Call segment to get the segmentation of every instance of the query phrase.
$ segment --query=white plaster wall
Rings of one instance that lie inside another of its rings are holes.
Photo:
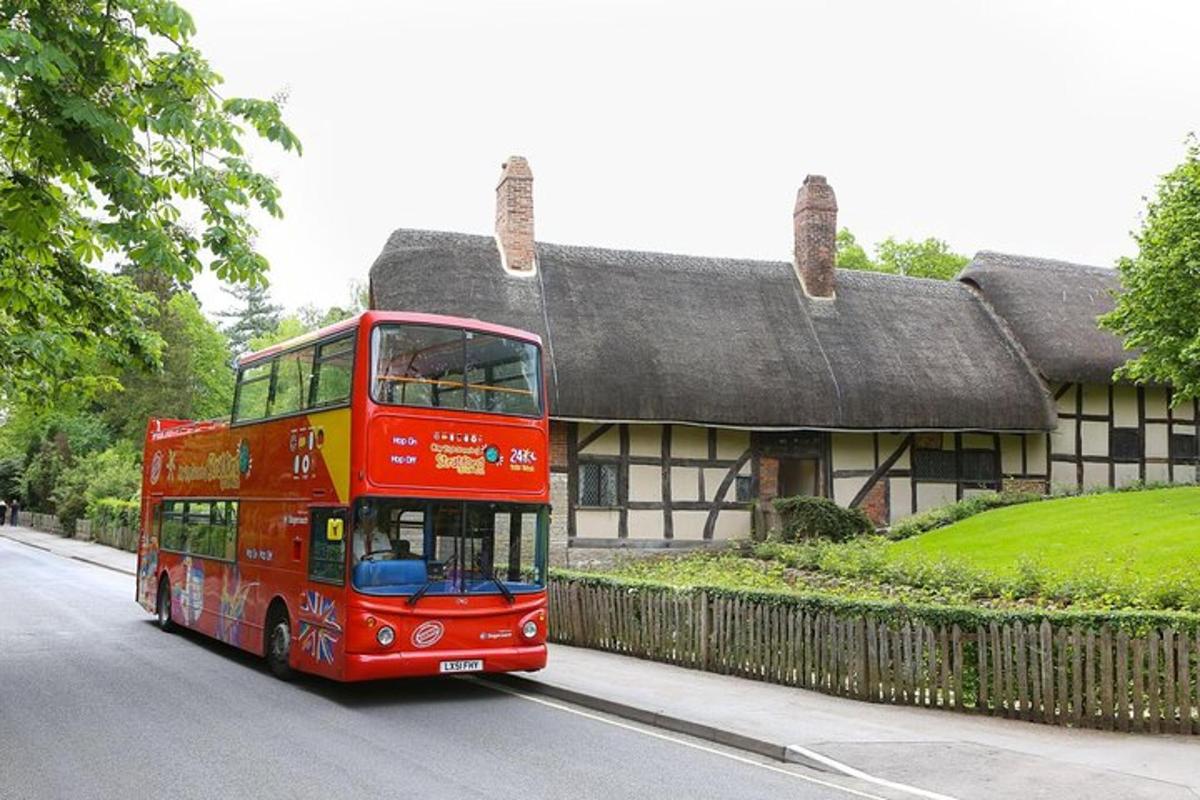
[[[1120,487],[1124,487],[1136,483],[1139,479],[1140,472],[1138,464],[1118,463],[1114,465],[1115,486]]]
[[[752,515],[751,511],[731,510],[721,510],[717,518],[713,535],[715,539],[745,538],[751,536],[752,520]]]
[[[671,454],[673,458],[697,458],[704,459],[708,458],[708,428],[683,425],[674,425],[672,429]]]
[[[628,515],[628,532],[629,538],[646,539],[662,539],[664,535],[664,514],[662,510],[629,510]]]
[[[1083,389],[1083,413],[1091,415],[1108,415],[1108,384],[1084,384]]]
[[[703,532],[707,519],[708,511],[687,510],[685,511],[674,511],[672,516],[673,536],[676,539],[696,540],[703,539]]]
[[[631,464],[629,468],[629,497],[630,501],[658,502],[662,501],[662,469],[658,466]]]
[[[1144,391],[1145,401],[1145,413],[1148,418],[1167,418],[1167,400],[1165,387],[1146,387]]]
[[[1059,419],[1057,427],[1051,432],[1050,439],[1051,450],[1052,454],[1069,455],[1075,455],[1075,449],[1076,419]]]
[[[1164,424],[1155,424],[1147,423],[1145,427],[1145,456],[1155,458],[1164,458],[1168,456],[1168,426]]]
[[[1084,455],[1101,456],[1108,456],[1109,434],[1108,423],[1093,421],[1083,421],[1082,426],[1082,451]]]
[[[879,434],[879,450],[881,462],[889,458],[908,436],[904,434]],[[894,464],[892,469],[909,469],[911,464],[911,448],[906,448]]]
[[[996,494],[995,490],[983,489],[964,489],[963,495],[963,499]]]
[[[1195,413],[1194,405],[1192,400],[1186,400],[1175,406],[1172,410],[1173,418],[1179,420],[1193,420]]]
[[[832,458],[832,466],[834,470],[870,470],[875,468],[874,453],[874,440],[872,434],[844,433],[834,433],[831,438]]]
[[[1175,422],[1172,429],[1174,434],[1195,436],[1196,427],[1191,424],[1183,425]]]
[[[606,432],[579,452],[591,455],[620,455],[619,425],[613,425],[611,429]],[[599,426],[589,423],[580,423],[578,427],[579,441],[582,441]]]
[[[1073,385],[1057,400],[1057,410],[1061,413],[1069,413],[1074,414],[1076,410],[1076,396],[1077,386]]]
[[[750,447],[750,434],[746,431],[723,429],[717,429],[717,458],[724,460],[736,460]]]
[[[962,436],[962,444],[964,449],[971,449],[994,450],[994,438],[991,434],[965,433]]]
[[[1134,428],[1138,427],[1138,408],[1136,387],[1124,384],[1117,384],[1113,386],[1114,400],[1113,421],[1114,427],[1125,427]]]
[[[956,488],[954,484],[948,484],[917,482],[917,511],[922,512],[934,508],[956,502]]]
[[[857,493],[866,484],[866,477],[848,477],[833,479],[834,499],[837,504],[847,508]]]
[[[671,493],[673,501],[697,501],[701,499],[699,493],[699,478],[700,472],[699,468],[674,466],[671,469]]]
[[[728,473],[728,468],[703,468],[706,500],[714,500],[718,489]],[[724,500],[728,502],[732,502],[736,501],[736,486],[732,481],[726,492]]]
[[[1020,474],[1022,470],[1022,435],[1003,435],[1000,437],[1001,443],[1001,469],[1003,474],[1008,475]]]
[[[1146,483],[1166,483],[1169,479],[1169,473],[1167,464],[1163,463],[1146,463]]]
[[[642,425],[629,425],[630,454],[636,456],[660,457],[662,450],[662,430],[660,425]]]
[[[1046,470],[1047,444],[1049,437],[1046,433],[1026,434],[1026,457],[1028,474],[1035,475],[1046,475]]]
[[[1052,462],[1050,479],[1051,491],[1061,491],[1065,489],[1077,488],[1078,484],[1075,464],[1063,462]]]
[[[1189,464],[1176,464],[1174,467],[1174,483],[1197,483],[1197,469],[1195,465]]]
[[[889,481],[890,519],[893,523],[913,514],[911,491],[911,480],[907,478],[891,478]]]
[[[1083,485],[1085,489],[1101,487],[1107,487],[1109,484],[1109,468],[1107,464],[1085,462],[1083,465]]]
[[[619,531],[619,512],[612,510],[576,510],[576,533],[577,537],[596,538],[617,538]]]

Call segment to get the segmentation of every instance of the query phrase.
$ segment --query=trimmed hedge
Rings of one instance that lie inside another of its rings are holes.
[[[881,621],[893,622],[918,621],[934,626],[958,624],[962,629],[972,629],[992,623],[1004,624],[1015,622],[1038,625],[1045,620],[1056,626],[1078,626],[1082,629],[1097,629],[1105,625],[1139,635],[1153,629],[1170,629],[1194,633],[1200,630],[1200,614],[1186,612],[1125,610],[1108,611],[1096,610],[997,609],[931,604],[911,604],[882,600],[851,598],[818,593],[798,593],[763,590],[745,590],[701,585],[682,587],[643,579],[621,578],[603,574],[560,569],[551,569],[550,580],[571,581],[585,585],[606,586],[624,589],[636,594],[640,590],[668,591],[688,595],[704,592],[713,597],[739,598],[773,605],[797,607],[812,612],[827,611],[840,615],[870,615]]]
[[[847,509],[826,498],[810,496],[795,496],[775,499],[774,506],[782,518],[783,528],[776,536],[779,541],[792,542],[807,538],[818,538],[838,542],[874,532],[874,526],[864,512],[859,508]]]
[[[88,510],[88,518],[94,526],[99,526],[107,528],[114,527],[137,528],[139,524],[140,510],[140,505],[138,501],[113,498],[100,498],[92,503]]]

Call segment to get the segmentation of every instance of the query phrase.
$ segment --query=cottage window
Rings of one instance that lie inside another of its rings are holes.
[[[943,481],[957,481],[955,452],[939,449],[915,449],[913,456],[913,478],[920,480]]]
[[[584,462],[579,464],[579,486],[578,501],[580,506],[609,507],[618,506],[618,464],[603,462]]]
[[[748,502],[752,500],[752,476],[737,476],[735,486],[735,496],[736,502]]]
[[[1114,428],[1111,433],[1110,442],[1110,449],[1111,457],[1115,460],[1139,460],[1142,456],[1142,444],[1140,432],[1137,428]]]
[[[968,482],[991,483],[998,481],[1000,477],[998,471],[996,453],[990,450],[964,450],[961,455],[961,479]]]
[[[1170,441],[1170,458],[1174,461],[1193,461],[1197,460],[1197,442],[1195,434],[1172,434]]]

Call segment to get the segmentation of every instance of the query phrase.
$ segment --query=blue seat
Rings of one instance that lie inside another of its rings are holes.
[[[410,588],[414,591],[426,582],[428,578],[426,563],[418,559],[399,559],[401,560],[362,561],[355,566],[353,577],[355,586],[360,589],[395,588]]]

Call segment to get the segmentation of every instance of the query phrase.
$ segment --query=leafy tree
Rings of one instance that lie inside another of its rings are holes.
[[[1142,227],[1136,235],[1138,255],[1118,261],[1123,289],[1112,312],[1100,318],[1102,325],[1122,337],[1126,347],[1140,351],[1115,374],[1118,379],[1170,383],[1179,399],[1200,396],[1200,143],[1193,134],[1187,139],[1185,160],[1160,180],[1155,198],[1149,201]]]
[[[287,150],[300,150],[299,142],[283,122],[278,102],[219,95],[220,78],[190,41],[195,30],[191,17],[172,0],[80,0],[71,3],[9,0],[0,5],[0,387],[0,391],[48,395],[57,389],[84,393],[102,388],[111,376],[94,377],[85,369],[92,360],[156,362],[160,344],[143,323],[152,310],[127,278],[92,266],[115,257],[187,282],[206,262],[223,281],[262,284],[268,262],[255,249],[248,213],[254,206],[278,217],[280,191],[272,180],[254,169],[243,150],[244,125]],[[194,223],[182,218],[184,202],[199,211]]]
[[[878,266],[870,258],[862,246],[858,244],[854,235],[848,228],[842,228],[837,232],[836,241],[836,263],[838,267],[846,269],[872,271],[879,271]]]
[[[218,317],[227,321],[224,330],[229,339],[230,348],[235,355],[239,355],[252,348],[253,341],[274,331],[279,326],[281,307],[270,302],[266,286],[256,285],[243,286],[225,287],[224,291],[232,296],[238,302],[238,306],[218,313]]]
[[[932,237],[919,241],[909,239],[899,242],[892,236],[875,245],[873,258],[869,257],[850,231],[843,228],[837,234],[837,265],[842,268],[872,271],[916,277],[950,280],[957,276],[970,260],[967,256],[954,253],[946,242]]]
[[[231,407],[233,388],[232,357],[225,335],[204,315],[195,297],[183,291],[167,299],[154,325],[164,344],[160,370],[130,368],[120,375],[122,391],[102,397],[104,419],[118,436],[138,444],[143,440],[148,419],[153,416],[187,419],[200,419],[228,416]]]

